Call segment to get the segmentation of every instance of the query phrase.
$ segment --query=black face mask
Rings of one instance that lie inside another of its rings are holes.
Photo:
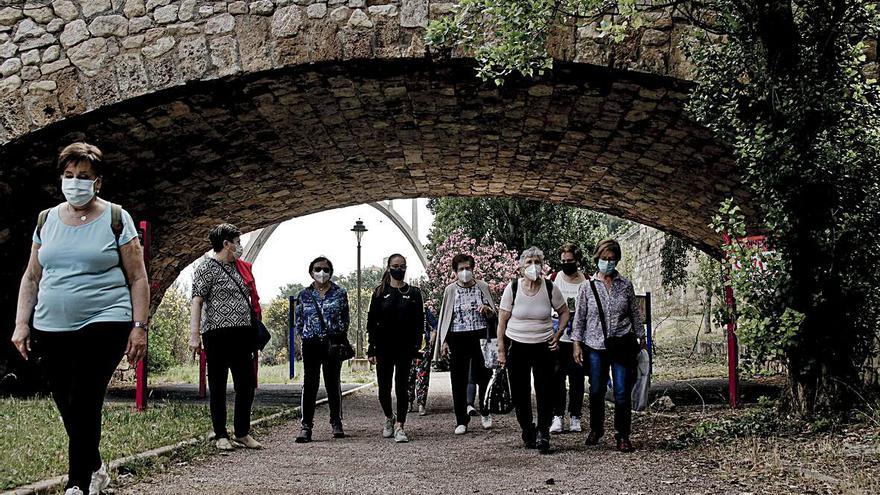
[[[566,262],[568,263],[563,263],[561,264],[562,270],[565,274],[570,276],[576,273],[578,269],[577,264],[576,262]]]
[[[405,269],[390,269],[389,272],[392,278],[398,281],[402,281],[404,278],[406,271]]]

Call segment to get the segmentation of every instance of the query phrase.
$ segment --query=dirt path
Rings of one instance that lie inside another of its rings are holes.
[[[566,434],[554,437],[551,454],[543,455],[522,448],[514,415],[496,417],[493,430],[483,431],[477,418],[471,422],[471,431],[463,436],[454,436],[448,375],[438,373],[432,380],[428,416],[411,415],[406,426],[413,440],[407,444],[396,444],[380,436],[383,420],[373,387],[350,396],[344,402],[345,426],[350,438],[335,440],[330,438],[326,405],[318,409],[314,443],[299,445],[292,440],[299,430],[294,422],[259,433],[265,449],[261,451],[237,451],[229,455],[214,456],[200,464],[183,467],[138,484],[118,489],[117,494],[346,494],[496,494],[527,493],[565,494],[619,494],[660,493],[665,494],[740,493],[752,491],[720,480],[711,464],[691,453],[646,449],[630,454],[621,454],[612,449],[608,435],[604,445],[589,448],[583,445],[583,434]],[[637,433],[634,437],[637,448],[640,440]]]

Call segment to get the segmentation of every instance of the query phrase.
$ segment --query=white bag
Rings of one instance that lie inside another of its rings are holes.
[[[488,369],[495,369],[499,368],[498,359],[498,339],[490,339],[480,339],[485,367]]]
[[[645,410],[648,404],[650,385],[650,357],[647,350],[643,349],[639,352],[637,367],[635,384],[632,393],[632,406],[633,410],[640,411]]]

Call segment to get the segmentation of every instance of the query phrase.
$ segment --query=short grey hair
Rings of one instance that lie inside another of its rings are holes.
[[[529,258],[538,257],[542,265],[544,261],[544,254],[542,250],[535,246],[531,246],[522,252],[519,259],[519,264],[521,268],[525,266],[525,261]]]

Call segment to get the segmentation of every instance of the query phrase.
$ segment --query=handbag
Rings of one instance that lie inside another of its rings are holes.
[[[328,353],[330,357],[340,361],[346,361],[355,357],[355,351],[348,340],[347,335],[343,333],[336,334],[332,334],[326,329],[326,324],[322,310],[315,297],[310,294],[310,298],[317,311],[322,331],[327,337]]]
[[[634,331],[632,331],[620,336],[609,336],[603,307],[594,280],[590,280],[592,291],[595,299],[603,333],[605,348],[613,360],[630,367],[636,367],[638,355],[641,349]]]
[[[271,335],[266,327],[258,317],[249,297],[235,278],[229,272],[223,264],[213,258],[209,258],[219,265],[224,272],[234,283],[244,298],[250,309],[250,313],[252,333],[252,351],[262,351],[271,339]]]
[[[487,411],[491,414],[508,414],[514,409],[514,405],[511,396],[509,381],[506,368],[496,368],[487,386],[487,390],[482,407],[482,411]]]
[[[489,369],[495,369],[500,367],[498,361],[497,323],[498,323],[497,315],[486,318],[487,325],[486,328],[486,339],[480,339],[485,368]],[[493,333],[497,336],[493,337]]]

